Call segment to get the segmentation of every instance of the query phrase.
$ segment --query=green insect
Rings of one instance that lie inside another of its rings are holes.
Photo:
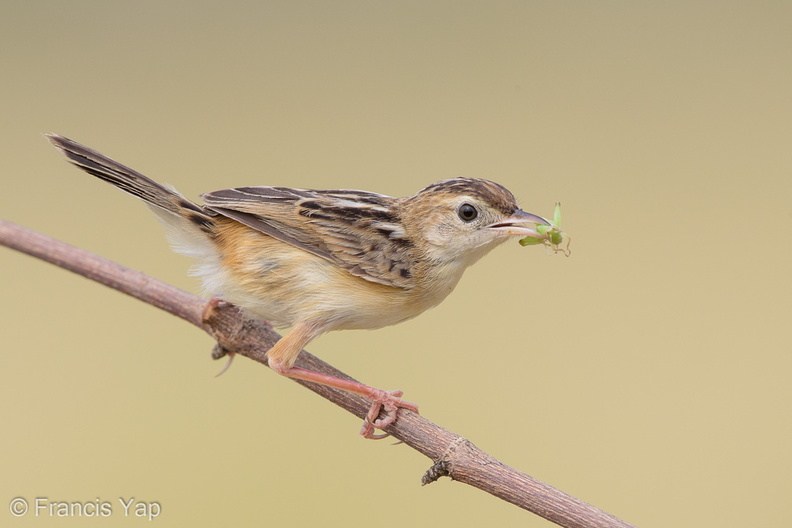
[[[559,201],[555,204],[554,216],[549,225],[537,225],[535,229],[537,234],[536,236],[526,236],[518,241],[523,246],[542,244],[555,252],[562,252],[568,257],[571,253],[569,246],[571,237],[560,229],[561,219],[561,206]],[[563,248],[559,246],[566,240],[566,244]]]

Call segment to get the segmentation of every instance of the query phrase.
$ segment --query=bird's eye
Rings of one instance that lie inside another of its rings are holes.
[[[478,217],[478,210],[473,206],[467,203],[463,203],[458,210],[458,215],[460,219],[468,223]]]

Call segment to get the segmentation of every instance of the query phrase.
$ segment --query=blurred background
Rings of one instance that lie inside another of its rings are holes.
[[[207,190],[248,185],[365,189],[402,197],[440,179],[462,176],[491,178],[512,190],[525,210],[551,216],[554,202],[563,202],[565,228],[573,237],[571,258],[511,242],[472,267],[446,303],[411,322],[374,332],[338,332],[314,341],[309,350],[366,383],[403,391],[425,414],[512,466],[639,526],[780,526],[792,515],[791,401],[792,221],[792,6],[785,2],[322,2],[5,1],[0,5],[0,180],[0,217],[92,251],[193,292],[200,288],[186,272],[191,261],[170,252],[157,221],[139,202],[67,165],[41,135],[53,131],[78,140],[194,198]],[[48,264],[0,247],[0,410],[4,424],[0,445],[2,525],[14,526],[84,526],[85,520],[10,515],[12,498],[113,503],[113,515],[96,523],[106,527],[126,522],[118,498],[161,504],[160,526],[427,526],[441,519],[448,526],[477,527],[484,523],[544,527],[549,522],[447,478],[424,488],[419,479],[431,462],[404,446],[358,438],[359,420],[243,357],[218,379],[210,338],[172,316]]]

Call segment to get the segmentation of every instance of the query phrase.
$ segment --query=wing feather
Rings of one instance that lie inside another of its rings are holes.
[[[202,195],[207,209],[237,221],[270,236],[333,262],[354,275],[379,284],[408,289],[414,287],[414,278],[411,273],[414,260],[414,246],[406,235],[402,226],[397,199],[376,193],[354,190],[312,190],[262,186],[258,187],[245,187],[216,191]]]

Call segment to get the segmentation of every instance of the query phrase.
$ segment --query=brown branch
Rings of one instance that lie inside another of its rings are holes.
[[[207,301],[101,257],[0,219],[0,244],[52,263],[123,292],[178,316],[206,331],[216,339],[220,350],[240,354],[266,365],[266,352],[280,337],[268,324],[244,319],[234,306],[222,303],[207,312]],[[627,528],[631,525],[508,466],[478,448],[462,437],[412,412],[401,410],[395,423],[385,428],[386,432],[433,460],[434,464],[423,477],[424,485],[445,476],[478,488],[536,514],[561,526],[570,528],[597,527]],[[361,397],[336,389],[299,380],[295,381],[361,418],[367,413],[370,404]],[[353,379],[303,350],[299,357],[298,366],[338,377]]]

